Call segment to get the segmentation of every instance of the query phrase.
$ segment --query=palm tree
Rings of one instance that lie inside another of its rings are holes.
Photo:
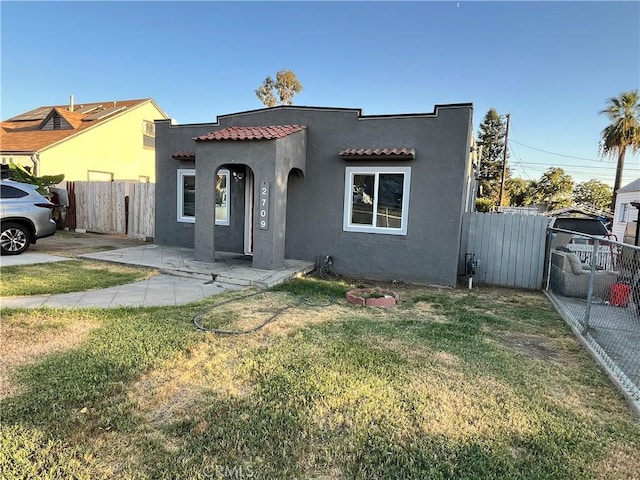
[[[640,152],[640,99],[638,89],[622,93],[617,97],[613,97],[608,99],[606,108],[600,112],[608,117],[612,123],[603,129],[600,145],[601,156],[617,157],[617,165],[611,210],[615,210],[616,192],[621,186],[625,154],[628,147],[634,153]]]

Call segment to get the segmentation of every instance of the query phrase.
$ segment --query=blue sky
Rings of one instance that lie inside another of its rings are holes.
[[[640,2],[281,2],[0,2],[1,25],[1,63],[0,116],[4,119],[42,105],[65,104],[73,93],[77,103],[152,97],[178,123],[210,122],[218,115],[262,107],[254,92],[266,75],[285,69],[295,70],[305,89],[294,100],[299,105],[363,108],[365,114],[432,112],[434,104],[473,102],[475,131],[489,107],[511,115],[510,160],[514,176],[536,179],[550,166],[562,166],[578,182],[596,178],[613,185],[615,161],[599,160],[598,141],[608,119],[599,114],[609,97],[640,87]],[[640,156],[628,156],[623,185],[640,176]]]

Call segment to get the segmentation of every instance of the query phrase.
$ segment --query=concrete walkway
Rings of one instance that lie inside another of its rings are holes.
[[[179,277],[166,274],[162,274],[142,281],[103,289],[52,295],[40,295],[17,297],[1,297],[0,302],[1,308],[36,308],[41,307],[74,308],[99,307],[105,308],[118,307],[174,306],[187,304],[211,296],[229,291],[230,289],[206,283],[200,279]]]
[[[4,267],[7,266],[14,266],[35,264],[57,262],[73,260],[72,258],[53,255],[49,254],[32,252],[28,250],[28,251],[20,255],[8,256],[0,256],[0,266]]]
[[[214,264],[194,261],[193,249],[146,244],[142,246],[78,255],[82,258],[153,268],[159,270],[161,274],[142,281],[103,289],[63,294],[16,297],[1,297],[0,307],[28,308],[49,307],[67,308],[96,307],[138,307],[183,305],[225,292],[244,289],[251,286],[266,288],[282,283],[298,275],[312,271],[314,263],[296,260],[287,260],[284,269],[275,271],[252,269],[250,257],[232,253],[217,253]],[[41,263],[45,261],[64,261],[72,258],[47,255],[28,251],[19,256],[2,258],[2,266],[6,266],[5,258],[15,258],[15,264]]]

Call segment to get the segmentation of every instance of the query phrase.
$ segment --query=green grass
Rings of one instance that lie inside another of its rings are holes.
[[[14,478],[53,480],[70,478],[88,480],[98,478],[106,478],[103,466],[96,465],[94,459],[81,447],[70,447],[60,440],[52,440],[49,435],[41,430],[14,425],[4,426],[0,435],[0,471],[5,479]]]
[[[274,287],[272,291],[282,291],[287,292],[302,298],[309,298],[328,297],[334,299],[343,298],[348,290],[354,286],[343,281],[333,281],[310,277],[296,279],[292,281]]]
[[[65,313],[67,322],[76,314],[100,324],[79,347],[51,354],[34,364],[15,368],[11,380],[22,385],[25,391],[0,403],[3,423],[0,476],[54,478],[351,478],[355,479],[466,478],[629,478],[640,476],[640,431],[627,406],[540,294],[505,290],[488,290],[476,293],[399,286],[401,307],[387,311],[347,305],[344,301],[321,309],[298,304],[283,314],[270,331],[243,337],[219,337],[195,331],[190,320],[199,307],[99,310]],[[274,298],[296,305],[296,295],[318,298],[343,294],[349,285],[305,279],[280,287]],[[3,311],[2,324],[24,326],[25,315],[47,318],[44,312]],[[270,293],[240,300],[245,308],[263,311]],[[538,355],[544,347],[556,355],[550,359]]]
[[[106,263],[78,260],[20,266],[6,266],[1,269],[2,282],[0,284],[0,296],[40,295],[45,294],[58,294],[110,287],[132,282],[146,278],[153,274],[151,270]]]

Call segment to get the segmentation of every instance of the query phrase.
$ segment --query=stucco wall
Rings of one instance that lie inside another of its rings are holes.
[[[286,257],[313,261],[325,255],[332,255],[335,260],[334,267],[338,273],[379,279],[455,285],[460,240],[461,220],[467,199],[472,123],[472,107],[468,105],[437,108],[436,114],[405,116],[361,117],[358,110],[293,107],[279,107],[221,117],[218,124],[170,127],[167,122],[156,130],[158,175],[157,186],[158,198],[175,206],[175,172],[172,180],[170,171],[177,169],[176,161],[166,155],[176,151],[195,149],[191,137],[234,125],[245,126],[298,124],[307,126],[306,139],[306,170],[304,177],[291,175],[287,192],[286,241]],[[386,166],[411,166],[411,192],[409,203],[407,236],[347,232],[343,231],[345,166]],[[346,160],[338,156],[339,151],[348,147],[369,148],[410,147],[416,150],[415,160],[374,159]],[[194,245],[185,231],[178,232],[168,216],[156,222],[156,239],[157,243]],[[218,243],[216,234],[216,248],[223,249]]]
[[[162,245],[182,246],[189,248],[194,248],[195,223],[177,223],[177,169],[191,169],[196,168],[195,162],[174,160],[170,155],[180,151],[195,151],[196,145],[192,137],[213,131],[216,127],[212,124],[204,124],[184,126],[171,126],[169,120],[156,122],[156,217],[155,221],[156,229],[155,242]],[[229,186],[228,200],[230,204],[229,225],[225,226],[217,225],[215,231],[217,248],[222,251],[243,253],[244,236],[244,217],[245,205],[244,188],[246,179],[236,183],[232,177]],[[210,211],[213,219],[214,212]]]
[[[213,185],[207,178],[212,178],[219,166],[223,166],[232,168],[249,164],[252,168],[257,179],[263,179],[269,174],[270,170],[267,166],[275,156],[275,142],[256,141],[252,142],[196,142],[197,157],[196,166],[196,232],[194,246],[196,250],[195,258],[200,261],[212,261],[213,255],[211,248],[212,243],[217,250],[229,251],[220,232],[225,227],[215,226],[215,242],[212,242],[212,233],[211,224],[214,212],[212,201],[214,197],[213,190]],[[244,211],[240,217],[243,226]],[[273,182],[273,178],[269,177],[267,181]],[[231,202],[236,200],[233,196]],[[204,176],[200,173],[204,172]]]
[[[40,175],[52,175],[64,173],[67,181],[77,180],[84,181],[88,180],[87,173],[90,170],[113,173],[113,180],[133,180],[138,181],[140,176],[148,176],[150,182],[155,182],[155,149],[143,146],[143,120],[152,121],[164,117],[163,113],[150,101],[127,111],[123,114],[102,122],[92,129],[42,151],[40,155]]]

